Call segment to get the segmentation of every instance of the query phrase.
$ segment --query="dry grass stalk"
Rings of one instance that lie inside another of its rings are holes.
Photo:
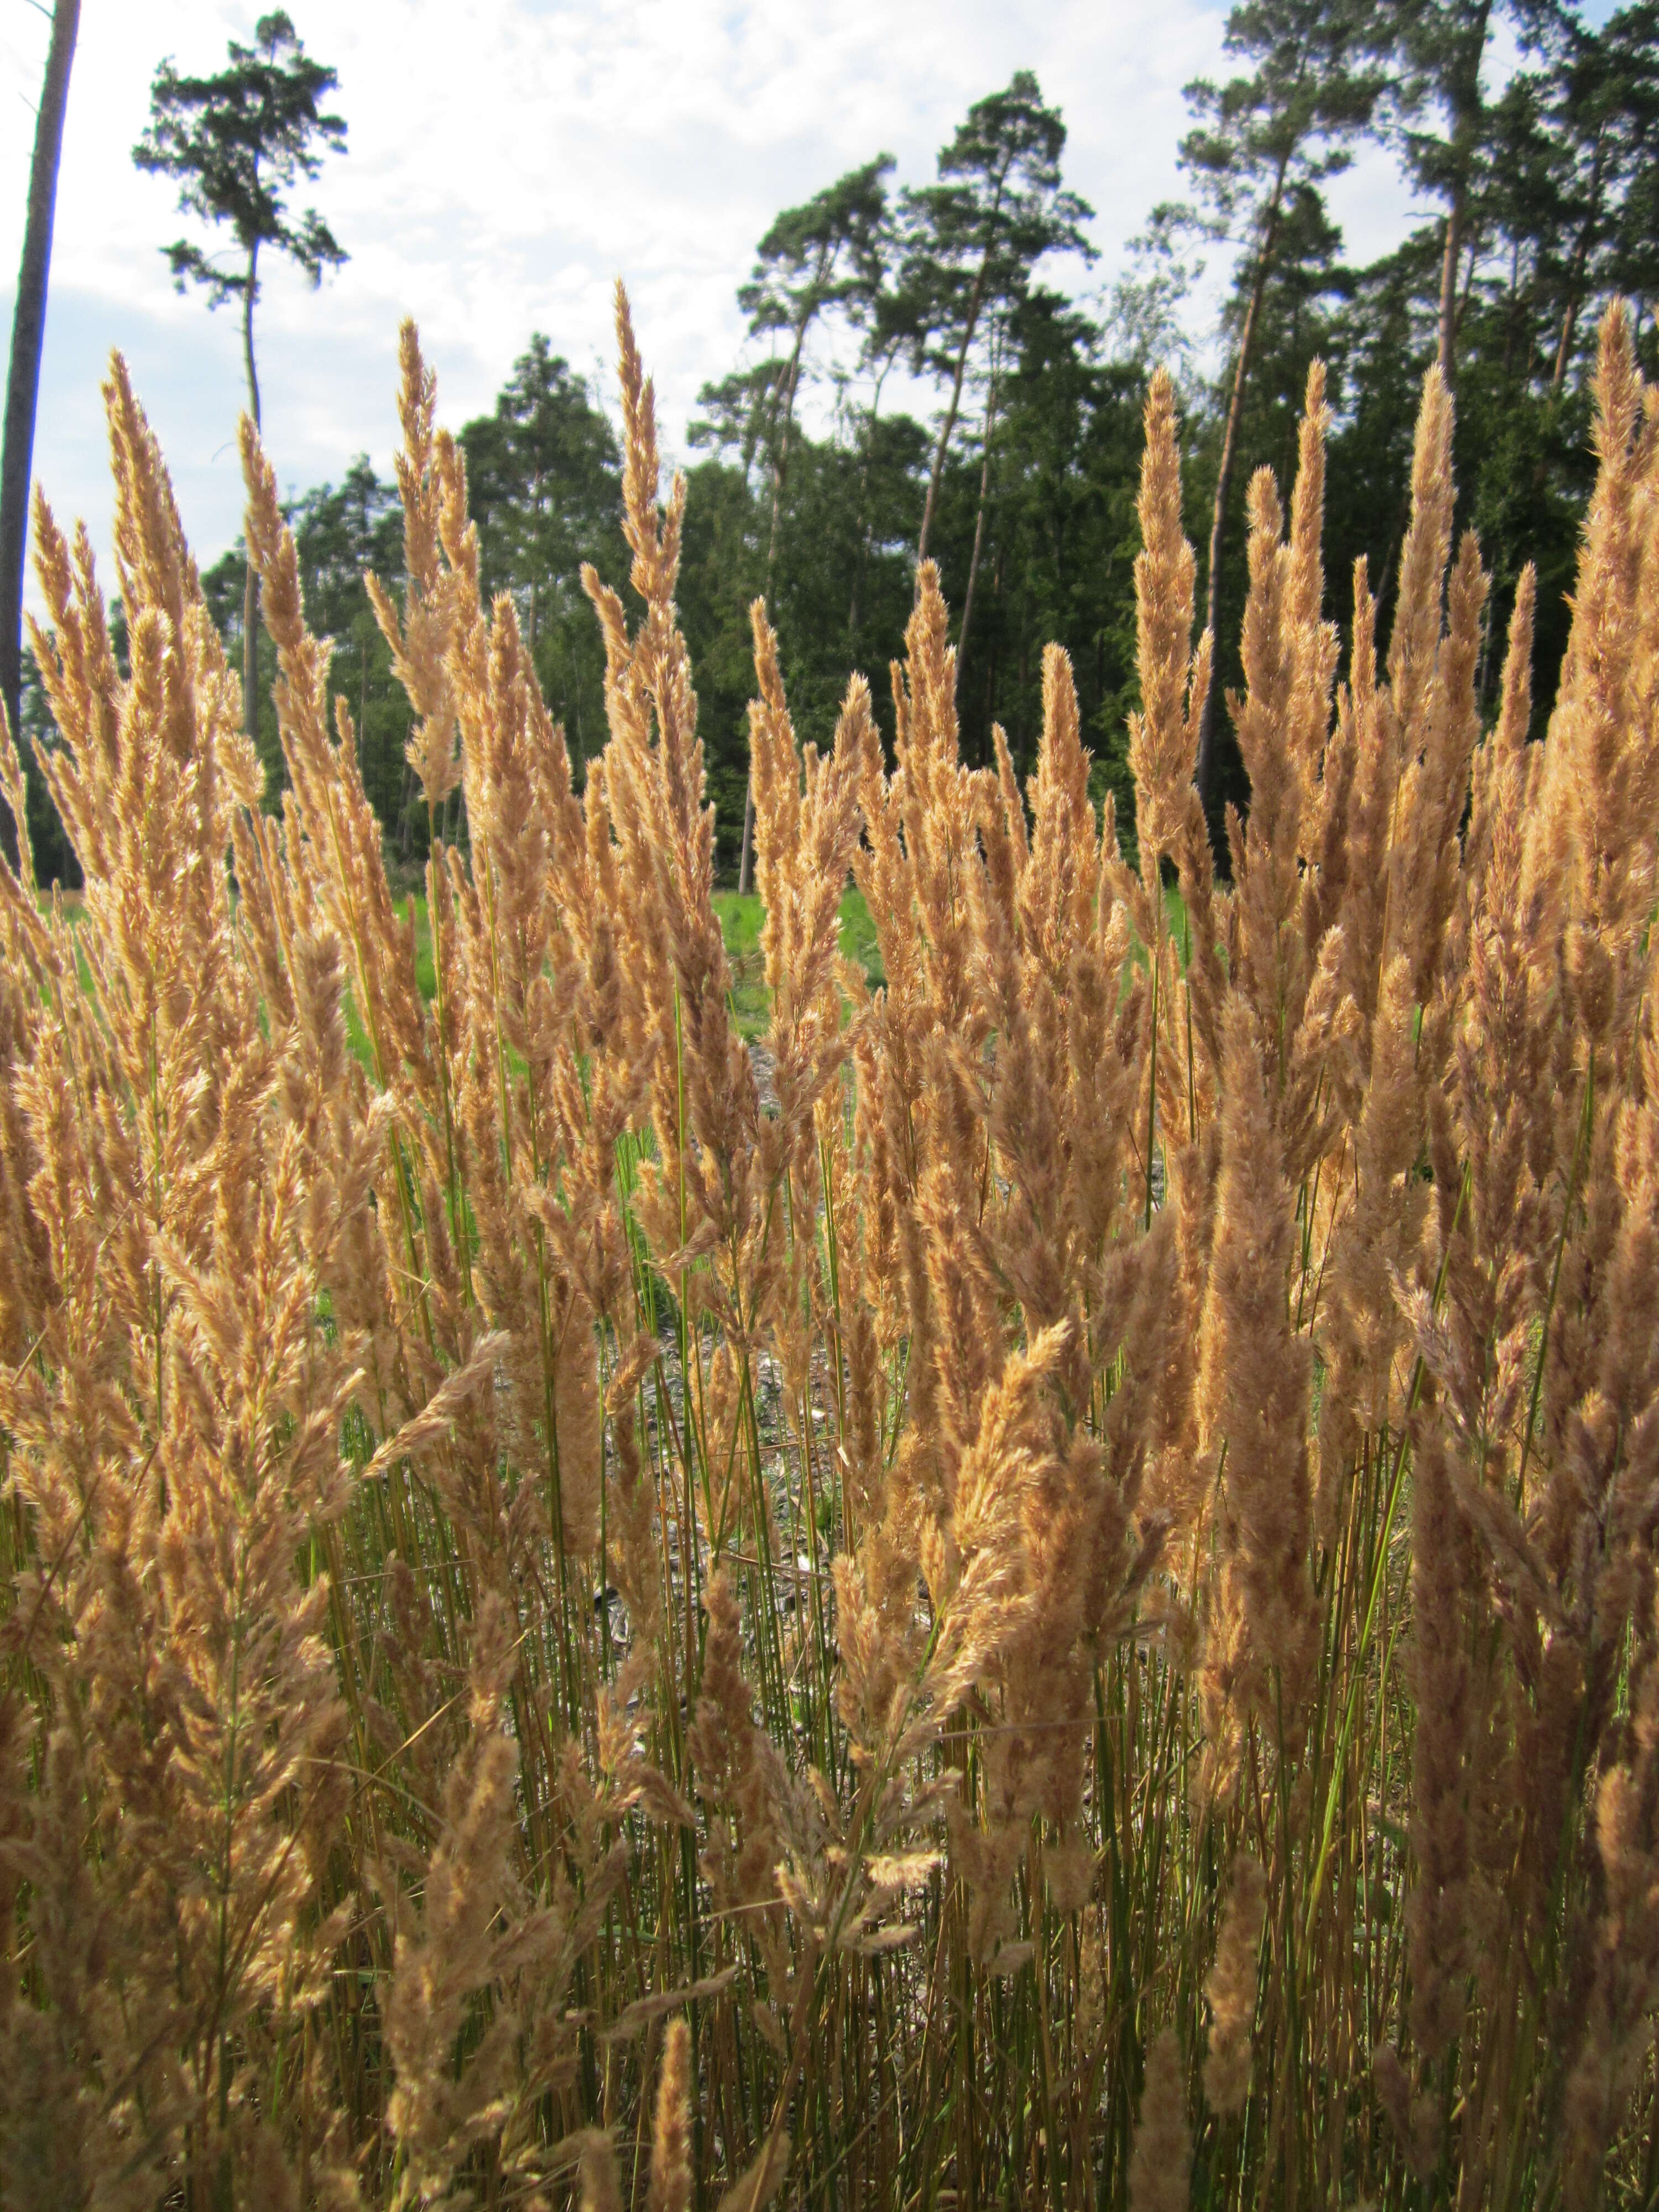
[[[1362,566],[1346,667],[1324,603],[1324,374],[1311,374],[1290,503],[1257,476],[1236,723],[1254,794],[1221,888],[1190,779],[1212,641],[1197,643],[1170,385],[1154,380],[1141,489],[1135,867],[1093,806],[1070,666],[1050,649],[1034,774],[961,759],[948,609],[926,566],[893,688],[891,763],[859,677],[822,751],[797,738],[767,611],[755,608],[754,787],[775,1104],[763,1103],[731,1012],[692,675],[673,609],[684,488],[660,498],[653,398],[619,295],[627,529],[639,622],[595,578],[611,741],[578,787],[506,599],[483,604],[463,466],[411,328],[400,345],[405,576],[370,588],[413,708],[435,987],[427,1000],[276,496],[256,437],[242,445],[287,778],[273,812],[146,421],[118,362],[107,388],[126,649],[118,657],[89,548],[37,509],[40,669],[59,737],[41,767],[87,876],[78,915],[0,868],[0,2192],[8,2206],[612,2204],[981,2203],[1482,2206],[1637,2201],[1655,2133],[1659,1069],[1652,982],[1659,657],[1659,417],[1619,308],[1602,330],[1593,497],[1565,673],[1547,738],[1530,744],[1534,579],[1516,589],[1497,724],[1481,729],[1474,684],[1487,586],[1472,538],[1452,554],[1451,402],[1430,374],[1386,659]],[[837,913],[849,870],[871,902],[886,981],[872,994],[840,958]],[[21,768],[0,728],[0,787],[21,815]]]

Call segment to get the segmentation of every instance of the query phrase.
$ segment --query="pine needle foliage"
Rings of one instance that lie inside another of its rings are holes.
[[[1253,792],[1222,887],[1192,781],[1212,641],[1197,640],[1170,384],[1152,383],[1140,501],[1135,866],[1091,804],[1070,665],[1050,650],[1036,775],[963,765],[938,576],[920,569],[888,768],[857,676],[828,751],[797,744],[765,606],[754,607],[753,794],[769,1015],[764,1083],[733,1019],[692,675],[673,606],[684,490],[661,491],[653,395],[618,295],[626,526],[639,619],[594,575],[610,738],[577,791],[507,597],[484,603],[463,467],[410,327],[402,339],[404,585],[370,587],[413,718],[409,757],[430,816],[431,993],[418,988],[414,915],[389,891],[351,720],[306,616],[272,468],[249,425],[241,448],[289,785],[276,817],[147,422],[118,360],[107,387],[127,665],[118,663],[89,546],[39,507],[40,663],[61,739],[43,765],[86,878],[83,913],[43,908],[24,848],[0,891],[0,2203],[10,2207],[1584,2207],[1653,2201],[1659,1950],[1659,1058],[1651,963],[1659,792],[1659,413],[1615,308],[1600,341],[1598,454],[1566,671],[1547,740],[1528,744],[1532,586],[1518,592],[1498,720],[1482,728],[1474,690],[1487,584],[1473,538],[1451,547],[1450,400],[1430,372],[1387,662],[1362,566],[1346,668],[1322,606],[1323,378],[1314,370],[1290,497],[1255,479],[1237,727]],[[837,908],[851,874],[875,918],[883,984],[841,957]],[[468,848],[441,842],[459,786]]]

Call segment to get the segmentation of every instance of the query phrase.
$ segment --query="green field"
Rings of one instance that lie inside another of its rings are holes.
[[[713,902],[721,926],[732,977],[732,1001],[739,1032],[748,1040],[763,1035],[770,1016],[759,939],[763,915],[758,895],[716,890]],[[842,955],[860,966],[872,989],[884,980],[875,925],[862,892],[850,884],[842,896],[839,911]],[[435,988],[429,917],[425,897],[414,895],[394,902],[401,916],[413,905],[416,948],[416,981],[423,998],[430,1001]],[[1171,883],[1164,890],[1167,921],[1186,962],[1187,916],[1178,889]],[[354,1007],[348,997],[347,1022],[353,1048],[362,1058],[368,1049]],[[80,893],[64,893],[64,908],[72,921],[79,915]],[[1146,953],[1137,942],[1132,957],[1144,965]]]
[[[717,890],[713,902],[720,921],[732,977],[732,1000],[740,1033],[747,1039],[761,1036],[768,1025],[769,1012],[759,939],[763,915],[758,895]],[[849,885],[842,900],[840,912],[842,951],[861,969],[872,988],[884,978],[874,924],[862,893]],[[423,996],[429,1000],[434,988],[430,927],[425,898],[414,896],[417,981]],[[354,1016],[350,1016],[354,1047],[362,1044]],[[407,911],[406,902],[398,901],[399,913]]]
[[[730,892],[715,892],[714,903],[720,921],[732,975],[732,1004],[739,1030],[747,1039],[760,1036],[768,1025],[769,1012],[759,939],[763,915],[759,896]],[[850,886],[842,896],[840,910],[841,944],[843,955],[860,967],[872,988],[883,981],[883,972],[874,924],[862,893]]]

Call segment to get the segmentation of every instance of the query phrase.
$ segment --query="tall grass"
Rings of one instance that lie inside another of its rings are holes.
[[[1069,665],[1051,650],[1036,776],[963,766],[938,575],[920,571],[888,772],[860,678],[827,753],[796,743],[763,607],[751,717],[769,1103],[733,1006],[691,679],[672,606],[684,488],[660,507],[653,399],[618,301],[635,627],[597,578],[611,741],[578,794],[506,599],[483,605],[462,468],[410,329],[401,353],[407,587],[374,598],[418,720],[410,751],[434,823],[459,781],[470,848],[431,852],[428,992],[410,907],[393,902],[325,646],[307,633],[272,469],[246,427],[242,447],[289,785],[274,817],[154,443],[118,362],[107,390],[130,666],[117,666],[89,550],[37,507],[42,668],[62,742],[43,764],[87,878],[79,923],[40,910],[27,853],[0,876],[0,2203],[11,2206],[1052,2207],[1590,2206],[1654,2202],[1659,1900],[1659,1049],[1650,984],[1659,799],[1659,419],[1617,310],[1601,334],[1595,489],[1559,702],[1545,744],[1528,746],[1531,580],[1519,591],[1497,726],[1480,729],[1474,692],[1487,586],[1472,538],[1451,551],[1450,402],[1429,375],[1387,665],[1362,568],[1346,676],[1322,606],[1323,378],[1312,374],[1288,525],[1267,473],[1255,481],[1238,732],[1254,796],[1220,887],[1190,780],[1211,644],[1196,645],[1170,385],[1153,381],[1140,505],[1136,866],[1091,806]],[[838,917],[850,872],[867,902],[875,957],[846,958]]]

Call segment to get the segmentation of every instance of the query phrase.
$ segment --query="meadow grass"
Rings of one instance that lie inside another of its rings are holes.
[[[712,902],[720,924],[732,981],[732,1000],[738,1030],[747,1039],[763,1036],[770,1019],[770,995],[767,988],[761,934],[764,917],[758,895],[716,890]],[[866,902],[856,887],[848,887],[839,905],[840,947],[844,957],[858,967],[870,988],[877,988],[883,981],[878,935]]]
[[[62,739],[42,768],[87,879],[78,914],[42,909],[26,839],[0,902],[0,2205],[149,2207],[1039,2208],[1053,2212],[1650,2206],[1659,2188],[1659,1042],[1651,986],[1659,802],[1659,416],[1617,310],[1601,337],[1597,462],[1561,693],[1545,741],[1529,744],[1533,580],[1522,578],[1493,724],[1477,707],[1487,584],[1472,536],[1453,549],[1450,399],[1427,378],[1387,655],[1362,566],[1346,656],[1323,610],[1324,374],[1311,373],[1290,506],[1257,474],[1235,725],[1252,793],[1221,882],[1192,780],[1212,648],[1194,626],[1171,384],[1152,380],[1139,507],[1134,858],[1093,803],[1069,664],[1050,648],[1036,773],[961,760],[949,615],[931,563],[919,571],[889,758],[858,676],[825,751],[797,743],[766,609],[753,609],[756,900],[716,893],[691,672],[673,611],[684,485],[660,501],[653,400],[618,299],[635,623],[596,576],[611,740],[578,793],[506,598],[484,605],[462,469],[410,327],[401,341],[404,583],[369,588],[416,715],[410,758],[434,823],[464,801],[465,848],[433,845],[421,899],[396,898],[266,456],[245,425],[242,453],[288,782],[275,816],[155,447],[118,362],[107,387],[128,659],[118,664],[89,551],[36,507],[42,677]],[[21,769],[4,738],[0,786],[23,821]]]

